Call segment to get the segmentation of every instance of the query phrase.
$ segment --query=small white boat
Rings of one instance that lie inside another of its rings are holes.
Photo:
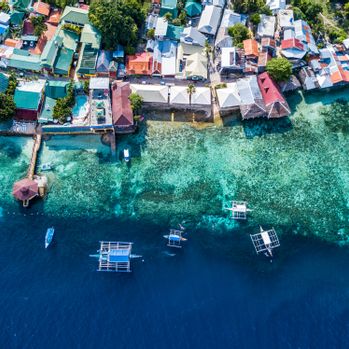
[[[129,162],[130,160],[130,156],[129,149],[125,148],[127,149],[124,149],[123,153],[125,161],[125,162]]]
[[[51,243],[53,239],[54,233],[54,227],[50,227],[52,228],[48,228],[45,236],[45,248],[49,248],[48,247]]]
[[[49,171],[53,169],[53,167],[52,163],[45,163],[43,164],[42,164],[40,168],[42,172],[43,171]]]

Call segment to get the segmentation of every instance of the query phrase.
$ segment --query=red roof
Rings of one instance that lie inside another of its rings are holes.
[[[304,50],[304,46],[301,42],[301,41],[295,38],[291,38],[291,39],[282,40],[281,44],[281,48],[284,49],[296,48],[303,51]]]
[[[34,3],[33,7],[35,12],[42,15],[47,16],[49,16],[50,12],[50,5],[46,3],[39,1],[35,3]]]
[[[248,39],[243,41],[244,51],[245,49],[245,55],[248,56],[253,56],[258,57],[258,44],[256,40],[250,39]]]
[[[276,48],[276,43],[274,39],[270,38],[263,37],[261,40],[261,43],[262,47],[269,47]]]
[[[13,196],[17,199],[23,201],[27,200],[31,200],[33,198],[38,195],[38,184],[34,181],[27,178],[25,178],[15,183],[13,189]]]
[[[133,114],[129,97],[131,93],[130,86],[128,82],[114,82],[112,86],[112,115],[114,127],[115,126],[122,128],[129,127],[134,125]]]
[[[131,55],[127,57],[127,74],[132,75],[151,75],[152,73],[152,59],[153,59],[152,55],[148,52],[142,52],[144,53],[140,53],[133,55]]]
[[[61,11],[59,10],[53,10],[51,13],[50,17],[48,18],[47,23],[49,23],[53,25],[58,25],[60,21],[61,13]]]

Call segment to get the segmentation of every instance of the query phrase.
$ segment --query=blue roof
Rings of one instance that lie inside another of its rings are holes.
[[[116,250],[110,250],[108,257],[109,262],[114,262],[112,263],[121,262],[128,262],[129,260],[130,250],[128,249],[118,249]]]
[[[8,25],[4,25],[0,24],[0,34],[2,34],[6,32],[8,30],[9,26]]]
[[[114,52],[113,53],[113,58],[123,58],[124,56],[124,49],[122,45],[117,45],[117,46]]]
[[[169,240],[172,241],[177,241],[175,242],[180,241],[180,236],[171,234],[169,237]]]

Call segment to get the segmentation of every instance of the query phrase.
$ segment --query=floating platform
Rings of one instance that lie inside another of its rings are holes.
[[[261,252],[263,252],[268,253],[271,257],[272,255],[272,250],[280,246],[280,243],[276,232],[274,228],[271,229],[266,231],[261,227],[260,228],[260,232],[256,234],[250,234],[251,239],[254,246],[257,254]]]
[[[99,260],[99,264],[98,271],[119,272],[131,272],[130,265],[131,254],[132,248],[133,243],[129,242],[122,242],[100,241]]]

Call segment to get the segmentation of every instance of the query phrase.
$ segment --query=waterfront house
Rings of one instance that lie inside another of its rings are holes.
[[[303,20],[297,20],[295,21],[294,22],[294,28],[295,38],[299,40],[304,44],[305,44],[309,54],[312,55],[318,55],[319,51],[316,45],[314,37],[313,37],[311,29],[307,22]]]
[[[304,90],[311,90],[319,88],[319,84],[316,77],[314,72],[313,71],[310,67],[303,67],[299,72],[299,77],[302,83]]]
[[[255,118],[262,117],[266,115],[266,109],[256,76],[252,75],[253,76],[246,77],[242,79],[237,80],[237,86],[241,100],[240,105],[240,110],[243,120]]]
[[[195,0],[188,0],[185,5],[185,10],[188,17],[196,17],[201,15],[203,8],[200,2],[199,2]]]
[[[71,24],[76,25],[82,27],[86,24],[89,24],[88,14],[88,10],[83,9],[75,7],[67,6],[66,6],[60,18],[61,23]]]
[[[171,86],[170,89],[170,96],[169,103],[172,105],[180,105],[189,106],[190,102],[190,97],[189,95],[187,86]]]
[[[220,7],[215,6],[211,5],[207,5],[204,9],[200,18],[200,20],[198,25],[198,29],[201,33],[213,36],[215,36],[217,32],[221,17],[222,12],[222,8]]]
[[[260,16],[260,23],[258,24],[257,31],[257,37],[261,39],[262,37],[274,38],[275,31],[276,17],[274,16],[268,16],[263,14],[261,15]]]
[[[233,82],[231,83],[227,83],[225,87],[220,88],[216,90],[216,93],[219,106],[221,111],[229,112],[235,110],[239,109],[241,101],[237,84],[237,82]]]
[[[173,19],[177,18],[178,14],[177,4],[177,0],[161,0],[161,3],[160,16],[164,16],[167,13],[171,13]]]
[[[252,39],[248,39],[243,41],[243,45],[246,59],[251,60],[257,61],[259,52],[258,47],[258,43],[256,40]]]
[[[212,102],[211,101],[211,89],[208,87],[200,87],[197,86],[196,85],[195,90],[191,97],[191,104],[192,106],[205,107],[211,106]]]
[[[15,117],[16,120],[29,121],[36,121],[41,111],[43,104],[43,93],[45,86],[45,80],[36,80],[38,81],[20,82],[16,88],[14,96],[14,101],[16,106]]]
[[[216,37],[215,44],[216,49],[219,49],[223,47],[232,47],[233,45],[232,37],[228,34],[228,28],[235,25],[239,23],[245,25],[246,23],[246,17],[247,16],[236,13],[229,9],[225,9],[222,18],[219,29],[218,29]]]
[[[169,92],[169,87],[165,85],[145,84],[130,84],[130,85],[132,92],[137,94],[141,96],[143,100],[143,102],[147,104],[151,104],[155,106],[157,105],[161,105],[168,104]]]
[[[281,93],[277,85],[271,78],[268,73],[264,72],[258,76],[258,84],[260,88],[265,106],[266,108],[267,118],[278,118],[290,115],[291,111],[289,106],[287,102]]]
[[[115,81],[112,85],[112,114],[113,124],[114,128],[117,133],[129,133],[135,131],[135,125],[134,121],[133,114],[129,97],[132,91],[128,82]]]
[[[278,83],[280,87],[281,92],[284,93],[294,91],[301,88],[301,84],[295,75],[291,75],[290,79],[288,81],[280,82]]]
[[[280,10],[284,10],[286,7],[286,0],[266,0],[266,6],[268,6],[273,13],[274,14],[278,13]]]
[[[198,31],[197,28],[190,26],[191,27],[186,27],[181,34],[180,41],[187,44],[192,45],[197,45],[203,47],[205,46],[206,39],[205,35]]]
[[[127,63],[126,68],[128,76],[129,75],[143,75],[150,76],[152,73],[152,69],[153,55],[148,52],[144,52],[142,53],[137,53],[134,55],[129,55],[127,58]]]

